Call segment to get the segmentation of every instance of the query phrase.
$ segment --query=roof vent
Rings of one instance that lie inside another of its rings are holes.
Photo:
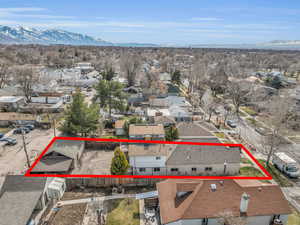
[[[210,187],[211,185],[211,189],[214,193],[217,189],[217,188],[216,184],[211,184]]]
[[[260,188],[259,186],[258,191],[261,192],[262,190],[261,186]]]
[[[224,181],[222,180],[219,181],[219,182],[222,187],[224,185]]]

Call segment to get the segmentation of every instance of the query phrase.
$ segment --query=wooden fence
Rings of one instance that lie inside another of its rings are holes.
[[[82,187],[88,188],[88,187],[92,188],[101,187],[110,187],[117,186],[121,185],[125,187],[144,187],[153,186],[158,182],[159,182],[165,179],[157,178],[114,178],[108,177],[102,178],[104,177],[96,178],[67,178],[66,181],[67,189],[70,190],[75,188]]]

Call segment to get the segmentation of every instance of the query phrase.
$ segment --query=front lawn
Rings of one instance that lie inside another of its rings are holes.
[[[252,116],[258,115],[257,114],[257,112],[252,109],[251,108],[246,106],[242,106],[241,109],[245,112]]]
[[[290,214],[288,218],[288,222],[287,225],[299,225],[300,223],[300,213],[299,213],[294,209],[292,209],[292,214]]]
[[[10,131],[12,129],[10,128],[0,128],[0,133],[4,134]]]
[[[111,209],[108,214],[107,216],[106,225],[138,225],[140,224],[139,215],[139,201],[134,199],[119,199],[115,200],[109,200],[112,205]]]
[[[221,139],[225,139],[226,137],[224,133],[222,132],[215,132],[214,135],[219,138]]]
[[[250,177],[262,177],[264,176],[262,172],[256,168],[254,167],[247,166],[245,167],[240,168],[240,174],[241,176]]]

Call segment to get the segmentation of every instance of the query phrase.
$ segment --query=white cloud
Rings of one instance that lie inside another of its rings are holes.
[[[36,12],[43,11],[47,10],[45,8],[31,7],[25,7],[21,8],[0,8],[0,12],[14,13],[25,12]]]

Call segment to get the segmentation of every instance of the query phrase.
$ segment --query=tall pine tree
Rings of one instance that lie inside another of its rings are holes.
[[[84,97],[79,91],[75,91],[77,92],[73,95],[73,100],[71,104],[66,108],[65,114],[64,121],[61,126],[60,129],[63,133],[71,135],[76,135],[87,136],[97,130],[99,123],[99,108],[97,105],[93,104],[89,106],[88,105],[88,104],[84,102]]]

